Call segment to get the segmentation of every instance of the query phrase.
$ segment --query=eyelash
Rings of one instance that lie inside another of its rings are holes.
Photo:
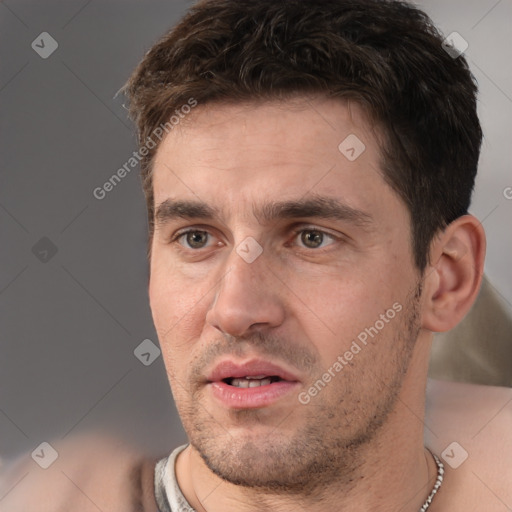
[[[311,231],[317,232],[333,240],[339,242],[344,239],[340,236],[336,236],[331,233],[315,227],[309,227],[305,226],[307,227],[302,227],[293,231],[293,240],[300,234],[304,232]],[[169,243],[173,244],[177,243],[181,238],[190,233],[200,232],[204,232],[211,236],[212,236],[208,230],[199,228],[189,228],[178,232],[173,235],[170,240]],[[321,249],[302,247],[304,249],[314,251],[319,253],[327,250],[327,248],[319,248]],[[187,251],[191,251],[198,252],[204,248],[196,249],[191,249],[181,246],[181,244],[177,244],[180,245],[182,250]],[[328,248],[332,243],[327,246]]]

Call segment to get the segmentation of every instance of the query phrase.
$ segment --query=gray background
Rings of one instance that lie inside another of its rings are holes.
[[[189,3],[179,1],[9,0],[0,2],[0,233],[1,247],[0,288],[0,456],[9,457],[34,448],[43,441],[61,438],[101,424],[133,439],[149,453],[163,453],[185,440],[171,397],[161,357],[146,367],[132,354],[144,338],[157,342],[147,298],[146,226],[145,205],[137,170],[132,171],[104,200],[96,200],[91,193],[121,167],[136,149],[134,128],[127,119],[122,97],[114,97],[146,50],[181,16]],[[511,165],[512,81],[511,0],[448,1],[437,0],[420,3],[446,35],[456,30],[470,43],[466,54],[481,89],[479,110],[486,135],[472,211],[484,222],[489,244],[486,271],[497,291],[508,303],[512,303],[512,238],[510,234],[512,203],[502,192],[512,186]],[[49,32],[60,46],[48,59],[42,59],[30,46],[41,32]],[[31,250],[42,237],[50,238],[58,253],[42,262]]]

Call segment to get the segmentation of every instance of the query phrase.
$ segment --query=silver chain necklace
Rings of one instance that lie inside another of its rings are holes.
[[[444,466],[437,456],[428,450],[431,454],[436,462],[437,468],[437,478],[434,486],[430,494],[418,512],[425,512],[429,507],[435,495],[441,486],[443,481],[444,471]]]

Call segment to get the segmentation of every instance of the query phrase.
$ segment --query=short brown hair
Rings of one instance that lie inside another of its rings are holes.
[[[138,127],[140,144],[144,146],[157,127],[166,123],[174,111],[194,98],[198,103],[278,100],[303,94],[317,94],[358,102],[379,124],[387,141],[382,146],[382,170],[385,179],[404,201],[411,215],[412,243],[416,265],[421,271],[427,266],[430,243],[437,231],[468,211],[478,163],[482,134],[476,110],[477,87],[464,57],[450,55],[442,46],[443,38],[426,14],[408,3],[389,0],[203,0],[195,4],[178,24],[149,50],[124,88],[130,102],[130,112]],[[148,210],[151,243],[154,226],[154,202],[151,172],[153,159],[158,147],[157,143],[140,162]]]

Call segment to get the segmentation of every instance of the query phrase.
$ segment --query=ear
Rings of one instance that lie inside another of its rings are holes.
[[[422,318],[422,327],[435,332],[443,332],[452,329],[463,319],[476,299],[480,288],[484,264],[486,245],[485,233],[479,220],[471,215],[464,215],[453,222],[435,238],[431,245],[430,256],[430,265],[425,269],[424,286],[424,304]]]

